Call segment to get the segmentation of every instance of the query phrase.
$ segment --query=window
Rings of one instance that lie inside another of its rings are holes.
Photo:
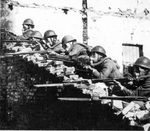
[[[123,64],[123,72],[126,73],[124,72],[129,72],[129,68],[132,67],[132,66],[137,59],[141,56],[143,56],[143,45],[141,45],[135,44],[137,45],[131,44],[122,44],[122,50]]]

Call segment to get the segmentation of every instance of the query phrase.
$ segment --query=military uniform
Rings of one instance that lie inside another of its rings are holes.
[[[44,49],[42,45],[42,38],[43,38],[41,33],[39,31],[35,31],[31,34],[30,38],[33,39],[32,44],[31,42],[31,47],[33,51],[45,50]]]
[[[75,39],[71,36],[69,35],[67,35],[62,38],[62,43],[63,47],[66,51],[66,54],[70,56],[71,57],[75,57],[75,58],[82,55],[88,55],[88,53],[89,49],[90,51],[89,46],[86,45],[81,43],[77,43],[76,40],[77,39]],[[72,42],[72,44],[70,48],[68,49],[67,50],[68,46],[67,48],[67,43],[70,43],[68,42]]]
[[[17,37],[17,39],[22,40],[28,40],[31,36],[31,35],[34,31],[30,29],[31,30],[26,30],[25,33],[24,31],[22,35]]]
[[[57,39],[57,37],[56,33],[52,30],[47,30],[44,34],[43,40],[44,38],[45,42],[45,46],[46,48],[45,49],[47,50],[51,50],[57,53],[64,53],[65,51],[63,47],[62,46],[61,42],[59,40],[53,41],[53,45],[48,44],[46,41],[49,37],[50,38],[56,37]]]
[[[89,50],[87,45],[86,45],[79,43],[74,43],[71,47],[68,52],[69,56],[73,57],[74,56],[87,55],[88,55],[87,52]]]
[[[112,58],[106,57],[104,59],[98,62],[93,64],[92,67],[93,67],[97,70],[93,70],[93,76],[97,78],[122,78],[123,76],[123,75],[119,70],[117,64],[112,60],[110,59]]]
[[[119,67],[117,63],[113,60],[110,58],[106,56],[106,52],[104,48],[100,46],[94,46],[96,47],[92,48],[91,53],[92,54],[94,55],[93,59],[97,58],[96,59],[96,61],[92,61],[94,62],[90,65],[95,68],[92,69],[93,75],[94,77],[99,78],[122,78],[123,76],[123,74],[119,71]]]
[[[138,58],[134,65],[135,66],[145,68],[143,69],[148,70],[147,75],[146,73],[145,78],[142,78],[144,79],[138,81],[138,85],[137,89],[133,90],[129,89],[125,87],[121,87],[123,88],[121,90],[124,95],[139,96],[150,96],[150,60],[146,57],[143,56],[143,57]]]

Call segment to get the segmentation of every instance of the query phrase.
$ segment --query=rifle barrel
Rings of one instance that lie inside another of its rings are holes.
[[[114,80],[121,82],[125,82],[130,80],[127,78],[117,78],[115,79],[92,79],[92,82],[96,83],[97,82],[114,82]]]
[[[118,100],[130,100],[139,101],[144,100],[148,100],[148,98],[147,97],[139,96],[101,96],[103,97],[99,97],[99,99],[105,99]]]
[[[44,53],[48,53],[48,51],[44,51],[46,50],[42,51],[34,51],[22,52],[9,53],[6,53],[5,56],[6,56],[13,55],[11,56],[15,55],[19,55],[32,54],[38,53],[43,54]]]
[[[1,42],[32,42],[34,41],[28,40],[1,40]]]
[[[38,51],[34,51],[22,52],[8,53],[4,54],[7,55],[19,55],[32,54],[38,53],[41,54],[49,53],[49,56],[52,57],[58,57],[62,59],[67,59],[68,61],[69,57],[67,56],[65,56],[53,53],[52,51],[42,50]]]
[[[46,84],[39,84],[33,86],[37,87],[60,87],[73,85],[86,82],[87,81],[91,79],[84,79],[82,80],[74,80],[62,83],[58,83]],[[99,82],[113,82],[113,79],[96,79],[96,82],[95,79],[92,79],[93,84],[94,83]],[[117,80],[121,80],[119,79],[114,79]]]
[[[86,79],[76,80],[72,80],[68,82],[73,83],[83,83],[88,81],[91,80],[92,83],[103,82],[114,82],[114,80],[122,82],[125,81],[125,82],[128,81],[126,82],[131,81],[127,78],[120,78],[112,79],[108,78],[110,79]]]

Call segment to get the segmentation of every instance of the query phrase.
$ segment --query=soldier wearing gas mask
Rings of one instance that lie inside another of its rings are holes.
[[[42,38],[43,40],[42,34],[38,31],[34,31],[31,35],[29,39],[32,41],[30,44],[33,51],[45,50],[44,49],[42,45]]]
[[[94,46],[96,47],[92,48],[91,53],[91,61],[89,66],[85,66],[85,68],[91,70],[92,72],[93,77],[102,79],[109,78],[122,78],[123,76],[124,75],[120,72],[118,67],[119,67],[117,63],[113,60],[111,58],[107,57],[106,52],[104,48],[100,46]]]
[[[26,31],[30,30],[33,30],[35,25],[34,24],[33,20],[29,19],[31,18],[26,18],[28,19],[24,20],[23,25],[22,23],[23,27],[22,31],[23,35]]]
[[[69,35],[67,35],[63,37],[62,40],[62,45],[65,50],[66,54],[68,55],[72,58],[76,58],[82,55],[89,55],[87,54],[89,50],[89,47],[87,45],[80,43],[78,43],[76,39]]]
[[[116,82],[118,85],[120,90],[124,95],[139,96],[150,96],[150,59],[146,58],[148,57],[143,56],[141,57],[139,57],[135,62],[133,66],[134,66],[134,75],[136,79],[138,87],[137,85],[137,88],[134,90],[128,89],[128,88],[122,85],[118,82],[116,80]]]
[[[45,50],[49,50],[53,51],[57,53],[64,53],[65,50],[63,49],[62,45],[57,38],[57,37],[56,33],[52,30],[48,30],[44,33],[44,37],[43,37],[45,45],[44,43],[44,46]]]

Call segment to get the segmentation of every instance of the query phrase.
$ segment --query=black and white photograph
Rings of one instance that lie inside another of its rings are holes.
[[[0,22],[0,112],[0,130],[101,130],[129,130],[150,131],[150,0],[0,0],[0,11],[1,15]]]

